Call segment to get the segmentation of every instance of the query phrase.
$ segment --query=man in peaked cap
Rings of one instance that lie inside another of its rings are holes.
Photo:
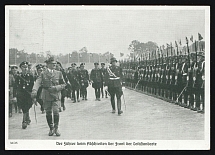
[[[61,105],[59,109],[59,112],[63,111],[61,109],[62,106],[63,110],[66,110],[65,103],[65,98],[67,94],[67,90],[66,89],[68,87],[69,87],[67,75],[64,70],[60,62],[59,61],[55,62],[57,63],[56,68],[56,70],[60,71],[61,72],[62,72],[63,77],[64,81],[67,85],[67,87],[66,88],[62,90],[61,91]]]
[[[28,62],[24,61],[19,65],[19,66],[22,71],[21,74],[17,76],[15,80],[15,84],[17,92],[16,96],[17,98],[17,103],[20,108],[21,108],[23,113],[22,128],[25,129],[27,128],[27,125],[30,125],[31,119],[30,121],[29,110],[32,106],[32,101],[31,96],[32,88],[34,83],[34,79],[32,75],[29,73],[28,72]]]
[[[43,100],[41,99],[42,85],[38,90],[37,92],[36,101],[40,104],[41,108],[40,109],[42,112],[43,115],[45,112],[44,105],[43,104]],[[43,70],[43,65],[42,64],[38,64],[36,67],[37,73],[34,77],[35,82],[37,79],[41,74]]]
[[[111,97],[112,113],[115,113],[115,96],[116,94],[117,101],[117,105],[118,115],[120,115],[124,112],[121,109],[121,96],[123,95],[122,86],[122,79],[123,77],[122,72],[122,68],[121,68],[118,66],[116,66],[117,61],[116,58],[111,58],[111,66],[107,68],[107,70],[108,74],[106,74],[105,79],[105,84],[103,85],[108,86],[105,88],[109,90],[108,91]]]
[[[105,67],[105,63],[101,63],[101,70],[103,78],[101,90],[102,95],[102,99],[104,97],[104,93],[103,89],[104,85],[104,78],[107,73],[107,71]],[[105,91],[105,97],[108,98],[107,93],[107,91]]]
[[[15,80],[18,75],[18,70],[17,72],[18,68],[16,65],[12,65],[10,66],[11,70],[10,73],[14,78]],[[15,99],[13,103],[14,105],[16,114],[18,110],[20,114],[21,112],[22,114],[21,109],[18,105],[16,100]],[[16,97],[17,92],[16,87],[13,87],[13,97]]]
[[[95,90],[95,95],[96,99],[94,100],[98,101],[102,100],[100,98],[100,94],[102,85],[103,79],[102,71],[100,70],[98,66],[100,65],[98,64],[100,63],[96,62],[94,64],[94,69],[91,70],[90,79],[92,83],[92,86]]]
[[[74,99],[73,103],[80,102],[79,97],[80,84],[79,81],[79,73],[76,68],[76,64],[74,63],[71,64],[72,68],[69,70],[69,73],[67,75],[69,81],[71,85],[72,91],[72,98]]]
[[[80,86],[80,92],[82,95],[82,100],[87,100],[87,88],[89,84],[88,85],[89,79],[89,75],[87,70],[85,69],[84,68],[85,64],[83,63],[81,63],[80,66],[79,76],[80,78],[79,77],[80,82],[79,80]]]
[[[61,92],[65,87],[66,86],[64,82],[62,73],[59,71],[55,70],[56,66],[56,62],[53,57],[51,57],[45,61],[47,65],[47,70],[43,71],[39,77],[37,79],[34,85],[32,93],[32,98],[35,98],[37,94],[38,89],[42,86],[42,90],[41,99],[43,100],[44,106],[46,113],[46,118],[48,125],[50,129],[49,134],[47,135],[52,136],[55,134],[57,135],[55,136],[60,136],[60,133],[58,128],[59,126],[59,117],[60,119],[59,112],[60,100]],[[53,112],[53,116],[52,118],[52,114]]]

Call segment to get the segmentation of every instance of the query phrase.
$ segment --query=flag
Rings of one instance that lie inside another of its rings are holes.
[[[120,53],[120,57],[123,57],[124,55],[124,53]]]
[[[179,44],[182,45],[181,40],[180,38]]]
[[[188,38],[186,36],[186,44],[188,44]]]
[[[178,47],[176,40],[175,42],[175,46]]]
[[[199,32],[198,35],[198,39],[200,42],[203,38]]]
[[[190,39],[193,43],[193,34]]]

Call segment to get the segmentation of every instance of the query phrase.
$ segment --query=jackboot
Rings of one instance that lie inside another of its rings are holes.
[[[121,99],[117,99],[117,103],[118,115],[119,115],[124,112],[121,110]]]
[[[49,127],[50,129],[48,136],[49,134],[49,136],[53,136],[54,132],[54,128],[52,120],[52,115],[46,115],[46,119]]]
[[[30,125],[31,121],[30,119],[29,112],[27,112],[26,115],[26,119],[27,125]]]
[[[27,114],[25,113],[23,113],[23,118],[22,125],[22,129],[26,129],[27,127],[27,120],[26,122],[27,118]]]
[[[56,136],[60,136],[61,135],[58,129],[59,121],[59,115],[54,115],[54,134],[55,132]]]

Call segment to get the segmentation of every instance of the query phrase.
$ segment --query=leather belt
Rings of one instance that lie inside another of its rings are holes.
[[[111,80],[116,80],[121,78],[119,77],[115,77],[117,78],[108,78]]]

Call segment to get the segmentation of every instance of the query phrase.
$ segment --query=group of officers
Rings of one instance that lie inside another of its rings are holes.
[[[195,52],[188,55],[182,55],[157,58],[153,60],[149,60],[141,61],[137,64],[133,63],[133,64],[126,62],[120,64],[123,69],[124,79],[127,87],[140,91],[147,94],[181,106],[196,111],[200,113],[204,113],[204,98],[205,76],[205,61],[204,52]]]
[[[14,65],[10,66],[9,73],[9,116],[12,117],[12,105],[14,105],[16,112],[23,113],[22,126],[23,129],[26,129],[31,122],[29,111],[33,104],[37,105],[38,102],[40,104],[42,113],[46,113],[46,120],[48,125],[50,129],[48,135],[51,136],[55,135],[60,136],[61,135],[58,128],[59,122],[60,117],[59,112],[66,109],[64,102],[65,97],[73,99],[73,103],[80,102],[79,97],[82,97],[82,100],[87,100],[87,87],[91,84],[95,91],[95,95],[96,101],[100,101],[100,91],[102,94],[102,98],[104,97],[104,93],[103,88],[105,91],[105,96],[107,99],[109,94],[112,108],[112,113],[116,113],[115,102],[115,95],[117,99],[117,105],[118,115],[120,115],[124,112],[121,109],[121,96],[123,95],[122,86],[122,82],[123,78],[122,69],[116,65],[117,61],[115,58],[111,58],[110,62],[111,66],[105,67],[105,63],[101,63],[101,68],[99,67],[99,63],[95,62],[94,65],[94,69],[92,69],[89,76],[87,69],[84,69],[85,64],[81,62],[80,67],[77,67],[75,63],[72,63],[71,66],[66,69],[63,68],[60,62],[54,60],[54,57],[50,57],[45,61],[46,65],[38,64],[37,63],[36,70],[32,70],[32,66],[29,62],[23,61],[19,66],[22,72],[18,72],[18,67]]]

